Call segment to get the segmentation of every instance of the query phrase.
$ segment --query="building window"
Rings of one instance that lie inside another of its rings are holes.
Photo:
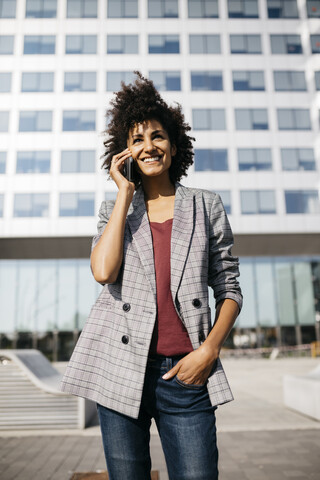
[[[97,0],[67,0],[67,18],[97,18]]]
[[[228,0],[228,10],[229,18],[259,18],[258,5],[258,0]]]
[[[281,153],[282,169],[285,171],[299,171],[297,170],[316,171],[316,165],[314,156],[314,152],[312,148],[282,148]]]
[[[16,4],[16,0],[0,0],[0,18],[15,18]]]
[[[2,194],[0,194],[0,217],[3,217],[4,199],[4,195]]]
[[[16,173],[28,174],[31,173],[50,173],[50,167],[51,155],[50,151],[24,151],[17,153],[17,158]]]
[[[302,54],[302,48],[300,35],[270,35],[271,43],[271,50],[272,54]]]
[[[260,35],[251,35],[253,34],[245,35],[242,34],[238,35],[230,35],[230,49],[232,54],[262,54],[261,43],[261,39]]]
[[[228,171],[228,154],[226,149],[195,149],[195,171]]]
[[[5,174],[6,170],[6,152],[0,152],[0,174]]]
[[[0,111],[0,132],[8,132],[9,122],[9,112],[7,111]]]
[[[68,217],[72,216],[76,217],[83,216],[94,216],[94,193],[89,193],[60,193],[60,210],[59,215],[62,217],[66,216]]]
[[[23,72],[22,75],[22,79],[21,92],[52,92],[54,85],[54,73],[50,72]]]
[[[97,35],[66,35],[66,47],[65,54],[97,54]]]
[[[64,91],[69,92],[81,91],[88,92],[96,92],[96,72],[65,72],[64,79]]]
[[[63,112],[63,131],[95,131],[95,120],[96,112],[93,110],[67,110]]]
[[[68,150],[61,152],[61,173],[95,173],[95,150]]]
[[[226,212],[229,216],[232,212],[231,203],[231,195],[230,191],[226,190],[215,190],[215,193],[219,194],[223,203]]]
[[[240,171],[247,171],[251,170],[258,171],[268,171],[272,170],[271,152],[270,148],[238,148],[238,162]]]
[[[188,0],[188,14],[189,18],[218,18],[218,0]]]
[[[108,18],[138,18],[138,0],[108,0]]]
[[[26,18],[56,18],[57,0],[26,0]]]
[[[154,84],[156,89],[160,91],[181,91],[181,80],[179,71],[150,71],[149,76],[150,80],[152,80]]]
[[[310,130],[311,126],[309,110],[307,109],[277,109],[278,126],[279,130]]]
[[[118,91],[121,87],[121,82],[123,82],[126,84],[132,83],[134,81],[135,77],[134,73],[129,71],[122,71],[120,72],[107,72],[107,91],[111,91],[113,92]]]
[[[235,109],[236,129],[239,130],[268,130],[268,118],[267,109]]]
[[[7,72],[9,73],[0,73],[0,93],[9,93],[11,90],[11,73]]]
[[[223,90],[222,71],[191,71],[191,89],[194,91],[218,91]]]
[[[0,55],[12,55],[14,51],[14,36],[12,35],[0,35]]]
[[[192,113],[193,115],[193,130],[226,130],[225,113],[225,109],[193,109]]]
[[[319,196],[317,190],[289,190],[285,191],[286,213],[289,214],[311,214],[320,213]]]
[[[46,132],[52,130],[52,111],[20,111],[19,128],[19,132]]]
[[[109,192],[105,192],[105,201],[115,201],[117,196],[117,192],[111,191],[107,191]]]
[[[276,91],[306,91],[307,89],[305,78],[305,73],[301,71],[274,71],[274,83]]]
[[[220,36],[218,35],[189,35],[189,44],[190,54],[221,54]]]
[[[272,190],[247,190],[240,192],[241,196],[241,210],[242,214],[276,214],[276,205],[274,191]]]
[[[138,54],[138,35],[107,35],[107,54]]]
[[[270,18],[297,18],[299,17],[298,13],[297,0],[267,0],[268,16]]]
[[[315,73],[315,80],[316,90],[320,90],[320,71],[316,72]]]
[[[178,18],[178,0],[148,0],[148,14],[149,18]]]
[[[264,71],[232,71],[233,81],[233,87],[234,91],[265,91],[264,75]]]
[[[312,53],[315,54],[319,54],[320,52],[320,35],[318,34],[316,35],[310,35],[311,47]]]
[[[308,17],[311,18],[320,18],[320,0],[307,0],[307,9]]]
[[[21,194],[15,194],[14,201],[14,217],[48,217],[49,211],[49,194],[45,193],[25,193]]]
[[[149,35],[149,54],[180,54],[179,35]]]
[[[25,35],[24,40],[24,54],[55,54],[55,36],[51,35]]]

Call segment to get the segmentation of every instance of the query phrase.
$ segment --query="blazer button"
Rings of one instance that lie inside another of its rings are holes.
[[[128,344],[129,342],[129,336],[127,335],[123,335],[121,341],[122,339],[122,343],[124,344]]]
[[[192,300],[192,305],[196,308],[200,308],[201,306],[201,301],[197,298],[196,298]]]
[[[199,342],[203,342],[205,339],[205,335],[203,331],[202,330],[199,334],[199,335],[198,339],[199,337]]]
[[[127,312],[129,311],[131,307],[129,303],[125,303],[124,305],[123,303],[123,309],[126,313]]]

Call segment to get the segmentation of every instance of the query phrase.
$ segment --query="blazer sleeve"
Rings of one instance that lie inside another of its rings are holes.
[[[103,201],[100,207],[99,212],[99,220],[97,226],[97,234],[93,237],[92,242],[91,251],[92,251],[100,239],[105,228],[109,220],[114,206],[114,202],[112,201]]]
[[[216,193],[211,206],[210,214],[209,237],[209,261],[208,284],[213,290],[216,304],[222,300],[228,298],[235,300],[239,306],[240,311],[242,307],[242,294],[237,278],[239,275],[239,258],[231,255],[231,249],[233,245],[233,235],[221,198]]]

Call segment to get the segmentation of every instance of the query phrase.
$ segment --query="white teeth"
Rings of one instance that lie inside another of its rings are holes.
[[[158,155],[157,157],[147,158],[146,157],[143,161],[145,162],[143,163],[149,163],[155,161],[159,161],[160,159],[160,158]]]

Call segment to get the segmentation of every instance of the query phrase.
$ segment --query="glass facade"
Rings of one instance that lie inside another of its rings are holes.
[[[54,86],[54,72],[22,72],[21,92],[53,92]]]
[[[228,0],[228,14],[229,18],[259,18],[258,4],[258,0]]]
[[[9,112],[7,111],[0,111],[0,132],[8,132],[9,128]]]
[[[189,50],[190,54],[220,54],[221,52],[220,35],[199,35],[193,34],[189,36]]]
[[[14,51],[14,36],[12,35],[0,35],[0,55],[12,55]]]
[[[26,0],[26,18],[55,18],[56,16],[57,4],[57,0]]]
[[[281,155],[282,169],[286,171],[291,171],[306,170],[312,171],[316,170],[316,164],[313,149],[309,148],[281,148]]]
[[[216,18],[219,16],[218,11],[218,0],[188,0],[188,14],[189,18]]]
[[[161,91],[181,91],[181,76],[180,71],[149,71],[149,77],[153,82],[156,88]]]
[[[238,159],[239,171],[249,171],[256,170],[260,171],[267,170],[272,170],[272,166],[271,149],[267,148],[239,148],[238,151]]]
[[[298,71],[274,71],[274,85],[276,91],[306,91],[307,89],[305,77],[305,73]]]
[[[0,151],[0,174],[5,174],[6,170],[6,152]]]
[[[96,72],[90,72],[65,72],[64,79],[64,91],[69,92],[76,92],[80,91],[85,92],[96,92]]]
[[[96,112],[92,110],[68,110],[63,112],[63,131],[95,131],[95,120]]]
[[[138,18],[138,0],[107,0],[107,14],[108,18]]]
[[[286,213],[289,214],[315,214],[320,213],[320,209],[319,194],[317,190],[290,190],[285,191]]]
[[[309,110],[305,109],[277,109],[278,125],[279,130],[311,130],[311,123]]]
[[[16,6],[16,0],[0,0],[0,18],[15,18]]]
[[[222,71],[191,71],[191,89],[194,91],[208,91],[223,90],[223,84]]]
[[[60,204],[59,215],[62,217],[78,217],[82,216],[85,217],[94,215],[94,193],[89,192],[79,193],[71,192],[73,193],[60,193]]]
[[[262,71],[232,71],[233,83],[233,87],[234,91],[265,91],[264,72]]]
[[[107,54],[139,54],[138,43],[138,35],[107,35]]]
[[[81,330],[93,304],[101,291],[101,285],[94,281],[90,270],[89,259],[47,259],[42,260],[0,260],[0,300],[2,307],[0,333],[10,342],[14,333],[35,333],[44,334],[58,330],[62,333]],[[292,257],[240,257],[241,272],[240,283],[246,301],[234,327],[242,329],[252,329],[260,327],[264,336],[272,335],[272,338],[264,338],[262,343],[267,346],[275,344],[274,330],[277,326],[283,331],[282,340],[284,344],[289,343],[285,337],[286,327],[303,326],[315,327],[316,317],[320,315],[320,258]],[[211,288],[209,289],[211,305],[214,301]],[[67,352],[70,357],[74,343],[70,347]]]
[[[148,0],[148,18],[176,18],[179,16],[178,11],[178,0]]]
[[[266,130],[269,128],[268,123],[268,115],[266,109],[235,109],[236,130]]]
[[[241,210],[242,214],[246,215],[251,214],[259,215],[270,214],[276,214],[276,205],[275,194],[273,190],[246,190],[240,192],[241,200]]]
[[[43,54],[45,55],[50,54],[55,54],[55,40],[56,40],[54,35],[25,35],[24,40],[24,54],[38,54],[36,55]]]
[[[67,0],[67,18],[97,18],[97,0]]]
[[[21,174],[50,173],[51,153],[50,151],[22,151],[17,153],[16,173]]]
[[[48,217],[49,213],[49,194],[45,193],[22,193],[14,195],[14,217]]]
[[[226,130],[225,113],[225,109],[193,109],[192,113],[193,115],[193,130]]]
[[[61,151],[61,173],[91,173],[95,172],[95,165],[96,159],[94,150],[70,150],[66,151]]]
[[[270,35],[271,46],[271,50],[272,54],[302,54],[302,48],[300,35]]]
[[[66,38],[65,54],[97,54],[97,35],[67,35]]]
[[[262,54],[261,39],[260,35],[255,35],[251,34],[247,35],[242,34],[238,35],[232,34],[230,36],[230,52],[233,54]]]
[[[12,76],[11,72],[4,72],[0,73],[0,93],[9,93],[11,90],[11,80]]]
[[[228,171],[228,153],[226,149],[195,149],[194,154],[195,152],[195,156],[194,165],[195,171]]]
[[[267,0],[268,18],[299,18],[298,11],[297,0]]]
[[[19,132],[48,132],[52,130],[52,111],[20,111],[19,126]]]
[[[180,54],[180,46],[179,35],[149,35],[149,54]]]

